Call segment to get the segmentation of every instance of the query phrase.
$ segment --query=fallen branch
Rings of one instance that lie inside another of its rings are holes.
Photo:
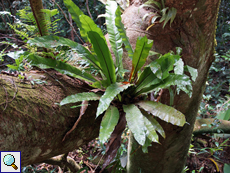
[[[194,135],[196,135],[204,133],[225,133],[230,134],[230,121],[214,119],[215,118],[207,118],[203,119],[198,119],[196,120],[193,132]]]

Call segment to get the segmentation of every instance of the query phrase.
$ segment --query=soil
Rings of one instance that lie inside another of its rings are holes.
[[[203,135],[205,136],[202,136],[194,137],[192,143],[193,147],[188,154],[187,162],[186,166],[187,165],[189,169],[187,172],[188,173],[192,172],[192,170],[195,170],[195,172],[206,173],[224,173],[223,171],[224,163],[229,164],[230,162],[230,141],[228,137],[228,139],[220,138],[216,138],[209,136]],[[223,147],[221,147],[221,144],[226,141],[227,139],[227,141]]]

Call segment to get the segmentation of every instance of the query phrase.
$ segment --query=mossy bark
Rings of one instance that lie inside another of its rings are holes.
[[[230,134],[230,121],[224,120],[220,120],[212,118],[205,118],[203,119],[197,119],[195,123],[194,129],[193,130],[193,134],[195,135],[199,135],[205,133],[218,133],[220,136],[224,134]]]
[[[160,138],[160,144],[152,143],[152,147],[148,147],[148,154],[144,154],[133,137],[130,137],[127,172],[130,173],[134,173],[138,172],[147,173],[179,173],[183,170],[190,143],[191,137],[199,106],[204,90],[207,77],[208,71],[214,59],[215,33],[218,10],[220,0],[191,0],[187,1],[181,0],[167,0],[165,6],[170,8],[173,7],[177,9],[177,15],[171,26],[168,23],[163,30],[163,23],[157,24],[150,28],[147,33],[145,30],[148,24],[148,19],[143,22],[142,18],[145,13],[146,9],[138,9],[140,4],[136,1],[128,8],[127,8],[122,17],[127,30],[127,35],[134,43],[137,35],[142,35],[146,34],[148,38],[154,40],[153,50],[162,54],[169,52],[171,50],[175,51],[176,47],[182,47],[182,58],[185,64],[198,69],[198,76],[196,80],[193,84],[193,93],[191,99],[185,93],[181,92],[180,95],[174,97],[174,107],[185,114],[188,124],[185,124],[183,128],[171,125],[161,121],[160,122],[166,133],[166,139]],[[161,100],[162,103],[169,104],[169,93],[165,90]],[[131,151],[137,151],[134,153]]]
[[[90,104],[75,130],[67,136],[63,143],[62,140],[66,133],[68,131],[72,128],[79,115],[80,107],[72,109],[71,110],[70,105],[60,107],[55,103],[58,103],[68,95],[80,92],[87,91],[87,85],[78,80],[67,77],[50,70],[49,75],[37,73],[33,74],[27,74],[37,78],[47,81],[47,84],[37,85],[31,85],[29,81],[23,83],[17,78],[0,74],[0,151],[21,151],[22,158],[21,162],[23,166],[40,162],[54,156],[62,154],[73,150],[97,137],[99,132],[100,117],[95,120],[97,102],[90,102]]]
[[[41,10],[43,9],[43,5],[42,0],[29,0],[30,4],[33,14],[34,17],[40,34],[42,36],[50,34],[48,32],[48,30],[47,21],[46,21],[44,13]]]

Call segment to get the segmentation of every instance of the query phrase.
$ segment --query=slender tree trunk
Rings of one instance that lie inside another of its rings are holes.
[[[72,17],[70,13],[68,13],[69,15],[70,29],[71,29],[70,33],[70,37],[73,42],[74,40],[74,32],[72,27],[70,26],[73,26],[73,22]]]
[[[29,0],[30,4],[34,17],[35,18],[38,29],[41,36],[48,35],[48,31],[46,22],[44,13],[40,11],[42,10],[40,9],[43,9],[43,5],[42,0]]]
[[[123,21],[127,29],[126,31],[132,43],[136,41],[136,36],[146,34],[150,39],[154,40],[154,50],[162,54],[170,51],[171,50],[175,51],[175,47],[181,47],[183,51],[182,54],[182,58],[185,64],[198,69],[198,76],[196,80],[193,84],[193,94],[190,99],[186,94],[181,92],[180,95],[174,97],[174,107],[185,114],[187,123],[182,128],[160,121],[160,122],[166,133],[166,139],[161,138],[160,140],[161,144],[152,143],[152,147],[148,147],[148,154],[144,154],[132,135],[130,137],[128,155],[128,162],[127,169],[128,173],[134,173],[138,172],[147,173],[179,173],[183,170],[190,143],[191,137],[199,106],[204,90],[209,68],[214,59],[215,35],[217,14],[220,0],[191,0],[187,1],[181,0],[167,0],[165,6],[170,8],[173,7],[177,9],[177,15],[171,27],[168,23],[163,30],[163,23],[157,24],[150,28],[147,34],[145,30],[148,26],[148,20],[143,21],[142,18],[148,11],[141,9],[138,10],[139,5],[136,0],[129,8],[127,8],[123,15]],[[169,104],[169,93],[165,90],[161,100],[162,103]]]

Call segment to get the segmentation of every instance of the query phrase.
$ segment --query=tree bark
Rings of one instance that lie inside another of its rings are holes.
[[[160,144],[152,143],[152,147],[148,147],[148,154],[144,154],[133,137],[130,135],[130,140],[128,154],[128,158],[127,173],[133,173],[140,172],[147,173],[151,172],[158,173],[179,173],[183,170],[192,135],[193,129],[202,95],[204,91],[206,81],[209,68],[214,59],[215,34],[218,9],[220,0],[191,0],[187,1],[181,0],[167,0],[165,6],[170,8],[173,7],[177,9],[177,15],[171,27],[168,23],[163,30],[163,22],[155,25],[146,32],[145,30],[148,26],[148,20],[144,21],[142,19],[145,14],[149,12],[145,9],[138,9],[140,5],[139,1],[135,1],[130,7],[126,9],[122,17],[124,23],[127,29],[126,32],[132,43],[135,44],[136,36],[147,34],[148,38],[154,40],[154,50],[162,54],[169,52],[171,50],[175,51],[176,47],[182,47],[182,58],[185,64],[198,69],[198,76],[196,80],[193,84],[193,94],[191,98],[183,92],[174,98],[174,107],[185,114],[187,123],[182,128],[160,121],[160,122],[166,133],[166,139],[160,139]],[[161,100],[162,103],[169,104],[169,93],[165,90]]]
[[[230,134],[230,121],[224,120],[220,120],[212,118],[207,118],[203,119],[200,119],[196,120],[195,125],[193,130],[193,134],[196,135],[202,134],[205,133],[213,133],[226,134]]]
[[[73,126],[79,115],[80,107],[71,109],[69,105],[61,107],[54,103],[58,103],[68,95],[74,94],[79,92],[88,91],[89,87],[80,81],[52,71],[45,73],[38,73],[40,72],[26,74],[35,78],[47,81],[47,84],[35,85],[31,85],[29,81],[22,83],[18,78],[0,74],[0,151],[21,151],[21,162],[23,166],[41,162],[55,156],[69,152],[87,143],[98,136],[101,117],[100,117],[95,120],[97,102],[91,102],[81,120],[75,130],[69,134],[63,142],[61,141],[65,135]]]
[[[47,35],[49,34],[48,32],[48,28],[45,17],[44,13],[41,10],[43,9],[43,5],[42,0],[29,0],[32,12],[33,12],[33,15],[35,19],[39,32],[41,36]]]

